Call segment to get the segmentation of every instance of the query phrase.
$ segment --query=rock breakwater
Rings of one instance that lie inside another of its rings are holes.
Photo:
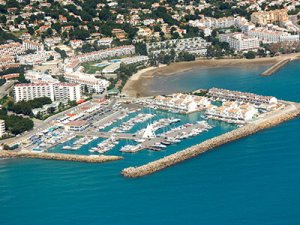
[[[0,158],[26,158],[41,159],[50,160],[71,161],[77,162],[96,163],[101,163],[111,161],[120,160],[124,157],[116,156],[95,155],[91,156],[70,154],[50,153],[41,153],[26,151],[18,151],[20,152],[12,151],[0,150]]]
[[[253,122],[235,130],[231,131],[219,136],[210,139],[203,142],[199,144],[178,152],[165,157],[160,159],[138,167],[129,167],[122,170],[122,174],[127,177],[131,177],[131,178],[144,176],[158,171],[183,161],[197,156],[209,150],[213,149],[217,147],[233,141],[247,136],[258,132],[259,131],[269,128],[284,122],[292,119],[300,115],[300,110],[298,104],[289,103],[289,107],[279,112],[274,113],[266,118]]]

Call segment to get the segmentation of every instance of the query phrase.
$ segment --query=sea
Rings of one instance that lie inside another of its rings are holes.
[[[215,135],[234,129],[232,125],[210,122],[215,127],[206,133],[160,152],[144,151],[134,154],[124,154],[124,160],[100,164],[40,160],[34,159],[0,159],[0,225],[80,225],[84,224],[93,225],[153,225],[157,224],[168,225],[192,225],[196,224],[213,225],[300,225],[300,121],[299,117],[283,124],[217,148],[204,154],[151,175],[135,179],[124,178],[119,172],[125,167],[139,165],[172,153]],[[271,76],[263,77],[258,75],[268,67],[264,65],[206,69],[196,69],[171,76],[156,76],[148,87],[154,92],[159,93],[186,92],[201,88],[217,87],[245,91],[274,96],[285,100],[300,101],[300,61],[293,61]],[[187,116],[181,116],[182,122],[192,122],[199,119],[199,113]],[[175,116],[163,114],[166,112],[155,112],[158,117]],[[62,146],[58,146],[51,151],[61,151]],[[83,153],[88,149],[81,149]]]

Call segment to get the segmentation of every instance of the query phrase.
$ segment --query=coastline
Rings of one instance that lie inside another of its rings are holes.
[[[157,67],[149,67],[139,71],[131,77],[127,82],[122,90],[122,94],[123,94],[129,97],[143,97],[151,95],[151,90],[148,89],[148,85],[151,80],[154,76],[167,76],[185,72],[199,68],[204,68],[237,67],[251,67],[253,64],[258,65],[268,65],[272,66],[273,64],[285,59],[296,59],[300,57],[300,53],[291,53],[293,54],[279,55],[281,56],[250,59],[197,59],[196,61],[186,62],[179,62],[173,63],[169,65],[164,65]]]

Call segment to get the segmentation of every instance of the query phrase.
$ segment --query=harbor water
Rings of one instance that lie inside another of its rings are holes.
[[[41,224],[111,224],[115,225],[124,224],[138,225],[143,224],[210,224],[214,225],[257,224],[267,225],[284,224],[300,225],[300,153],[299,149],[300,120],[296,119],[275,127],[218,148],[193,159],[184,162],[149,176],[136,179],[127,179],[121,176],[120,172],[124,167],[142,164],[174,152],[231,129],[233,128],[224,124],[216,124],[213,129],[192,139],[170,147],[160,152],[144,151],[134,154],[126,154],[124,160],[102,164],[95,164],[27,159],[0,160],[0,225],[26,224],[30,225]],[[293,61],[270,77],[258,76],[267,67],[259,66],[251,68],[200,69],[172,76],[156,77],[150,87],[157,92],[168,88],[167,92],[178,91],[189,91],[199,88],[219,87],[276,96],[282,99],[300,102],[300,61]],[[194,121],[198,114],[182,117],[182,122]],[[123,154],[114,149],[108,154]],[[166,117],[162,112],[157,112],[159,117]],[[90,145],[97,145],[98,140]],[[58,145],[56,151],[60,151]],[[82,152],[88,152],[85,148]]]

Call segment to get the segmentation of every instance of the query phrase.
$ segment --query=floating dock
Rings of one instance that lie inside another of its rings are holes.
[[[70,161],[78,162],[93,163],[102,163],[106,162],[120,160],[124,158],[120,156],[93,155],[79,155],[71,154],[51,153],[47,153],[43,152],[39,153],[40,152],[26,151],[14,151],[0,150],[0,158],[25,158],[42,159],[49,160]]]
[[[292,119],[300,115],[300,105],[297,103],[286,102],[286,107],[280,111],[276,111],[270,114],[264,118],[260,118],[253,122],[235,130],[226,133],[217,137],[212,138],[203,142],[199,144],[157,160],[138,167],[129,167],[122,170],[122,174],[126,177],[134,178],[143,176],[148,175],[171,166],[193,157],[195,157],[207,151],[228,143],[250,135]]]
[[[291,59],[285,59],[283,60],[282,60],[276,63],[272,66],[262,73],[260,74],[263,76],[269,76],[271,75],[287,64],[287,63],[291,61]]]

